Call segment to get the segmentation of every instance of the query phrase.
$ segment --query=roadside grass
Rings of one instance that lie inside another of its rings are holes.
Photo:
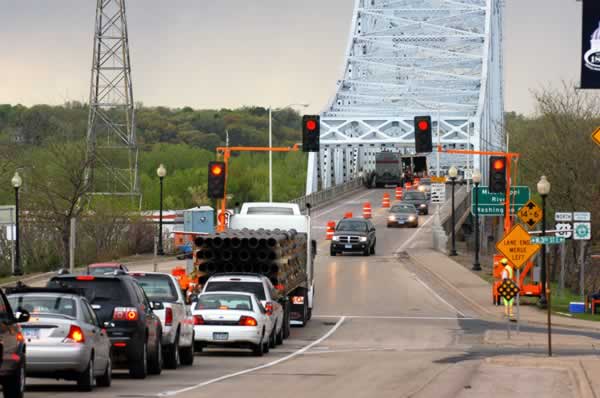
[[[569,302],[584,302],[584,300],[581,296],[566,289],[562,292],[559,292],[558,286],[556,283],[552,283],[552,296],[551,298],[552,312],[560,316],[566,316],[559,313],[568,314],[570,314],[570,318],[583,319],[593,321],[600,321],[600,314],[591,314],[591,312],[587,312],[583,314],[571,314],[569,312]]]

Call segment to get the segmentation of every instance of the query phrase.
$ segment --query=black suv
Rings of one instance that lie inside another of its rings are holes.
[[[428,215],[428,204],[429,200],[425,192],[415,191],[405,191],[402,200],[403,203],[408,204],[413,204],[416,208],[419,214],[424,215]]]
[[[3,396],[6,398],[23,398],[25,387],[25,350],[26,352],[25,341],[19,323],[26,322],[29,320],[29,313],[23,309],[18,309],[15,316],[4,293],[0,289],[0,330],[1,352],[2,358],[0,366],[0,383],[3,388]]]
[[[374,226],[369,220],[354,218],[340,220],[334,232],[330,248],[330,253],[332,257],[339,253],[350,252],[359,252],[366,256],[375,254],[376,240],[376,231]]]
[[[106,328],[111,344],[111,357],[113,365],[121,366],[127,368],[131,377],[142,379],[149,374],[160,374],[162,370],[162,349],[161,345],[162,331],[160,320],[152,309],[159,309],[163,304],[149,301],[144,292],[133,277],[123,274],[118,274],[114,276],[64,275],[53,277],[48,283],[48,287],[63,287],[77,289],[83,289],[86,297],[95,311],[100,323]]]

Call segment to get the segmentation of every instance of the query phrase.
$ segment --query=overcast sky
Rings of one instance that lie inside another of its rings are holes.
[[[259,105],[281,107],[291,103],[306,102],[311,104],[310,111],[321,111],[334,91],[336,81],[341,77],[354,0],[129,0],[127,5],[135,100],[145,104],[175,107],[215,108]],[[88,101],[95,0],[0,0],[0,103],[21,103],[27,105],[42,103],[61,104],[68,100]],[[534,111],[531,90],[566,80],[576,83],[579,77],[580,57],[581,2],[574,0],[505,0],[505,109],[526,113]]]

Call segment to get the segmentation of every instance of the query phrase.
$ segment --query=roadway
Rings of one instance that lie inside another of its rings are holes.
[[[473,357],[473,348],[481,345],[483,333],[488,325],[477,318],[477,313],[422,272],[401,253],[407,248],[431,245],[431,216],[421,216],[419,229],[386,229],[386,212],[381,206],[382,189],[357,192],[313,213],[314,232],[319,241],[316,265],[316,299],[313,317],[306,328],[293,328],[289,339],[264,357],[256,358],[246,351],[225,352],[213,350],[197,355],[193,367],[184,367],[139,381],[130,380],[124,373],[115,375],[112,387],[81,395],[70,382],[28,379],[28,397],[46,397],[50,394],[57,398],[81,396],[91,397],[140,397],[177,396],[183,398],[223,396],[268,397],[282,394],[288,397],[330,397],[334,396],[373,397],[448,397],[466,393],[465,386],[476,371],[480,360]],[[329,242],[324,240],[326,220],[339,220],[348,210],[360,217],[363,203],[371,201],[377,233],[377,254],[371,257],[351,256],[329,257]],[[161,264],[161,270],[168,270],[174,263]]]

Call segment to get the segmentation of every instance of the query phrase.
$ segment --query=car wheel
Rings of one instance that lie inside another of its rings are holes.
[[[157,338],[155,353],[151,357],[148,366],[148,373],[154,375],[161,375],[163,363],[162,350],[161,338],[160,334]]]
[[[279,331],[276,336],[276,344],[279,345],[283,344],[284,336],[284,327],[285,327],[284,323],[282,323],[282,325]],[[284,320],[283,322],[285,322],[285,318]]]
[[[176,369],[180,363],[179,350],[179,334],[177,333],[174,343],[165,347],[164,350],[164,364],[166,369]]]
[[[194,346],[191,342],[190,346],[186,347],[182,347],[179,349],[180,351],[179,355],[181,363],[181,365],[188,366],[189,366],[193,365],[194,359]],[[192,335],[192,342],[193,342],[194,337]]]
[[[330,249],[330,256],[336,256],[337,252],[332,249]]]
[[[253,347],[253,354],[258,357],[259,357],[263,356],[264,352],[263,338],[258,344]]]
[[[94,361],[93,357],[91,357],[86,370],[79,374],[77,381],[78,388],[82,391],[91,391],[95,385],[96,381],[94,373]]]
[[[270,343],[269,345],[270,335],[268,339],[262,343],[264,344],[262,345],[263,349],[262,349],[264,354],[268,354],[270,350]]]
[[[275,326],[271,333],[269,337],[269,348],[275,348],[276,344],[276,326]]]
[[[203,350],[204,346],[200,343],[194,342],[193,346],[194,348],[194,352],[200,353],[204,351]]]
[[[147,349],[147,343],[145,342],[142,347],[141,353],[135,358],[130,359],[129,368],[129,372],[130,376],[136,379],[146,379],[148,372]]]
[[[21,364],[14,374],[10,376],[3,380],[2,384],[3,390],[3,398],[24,398],[25,384],[26,384],[25,379],[26,378],[25,371],[25,360],[23,359]]]
[[[370,254],[373,255],[377,254],[376,253],[376,249],[375,248],[376,244],[374,243],[370,250]]]
[[[370,248],[368,247],[364,249],[363,254],[365,256],[369,256],[370,254]]]
[[[112,383],[112,363],[110,357],[107,362],[106,368],[105,371],[102,376],[98,377],[96,380],[97,385],[101,387],[110,387]]]
[[[288,300],[285,306],[284,313],[284,321],[282,326],[283,330],[283,338],[285,339],[289,338],[291,331],[289,315],[290,314],[289,305],[290,305]]]

